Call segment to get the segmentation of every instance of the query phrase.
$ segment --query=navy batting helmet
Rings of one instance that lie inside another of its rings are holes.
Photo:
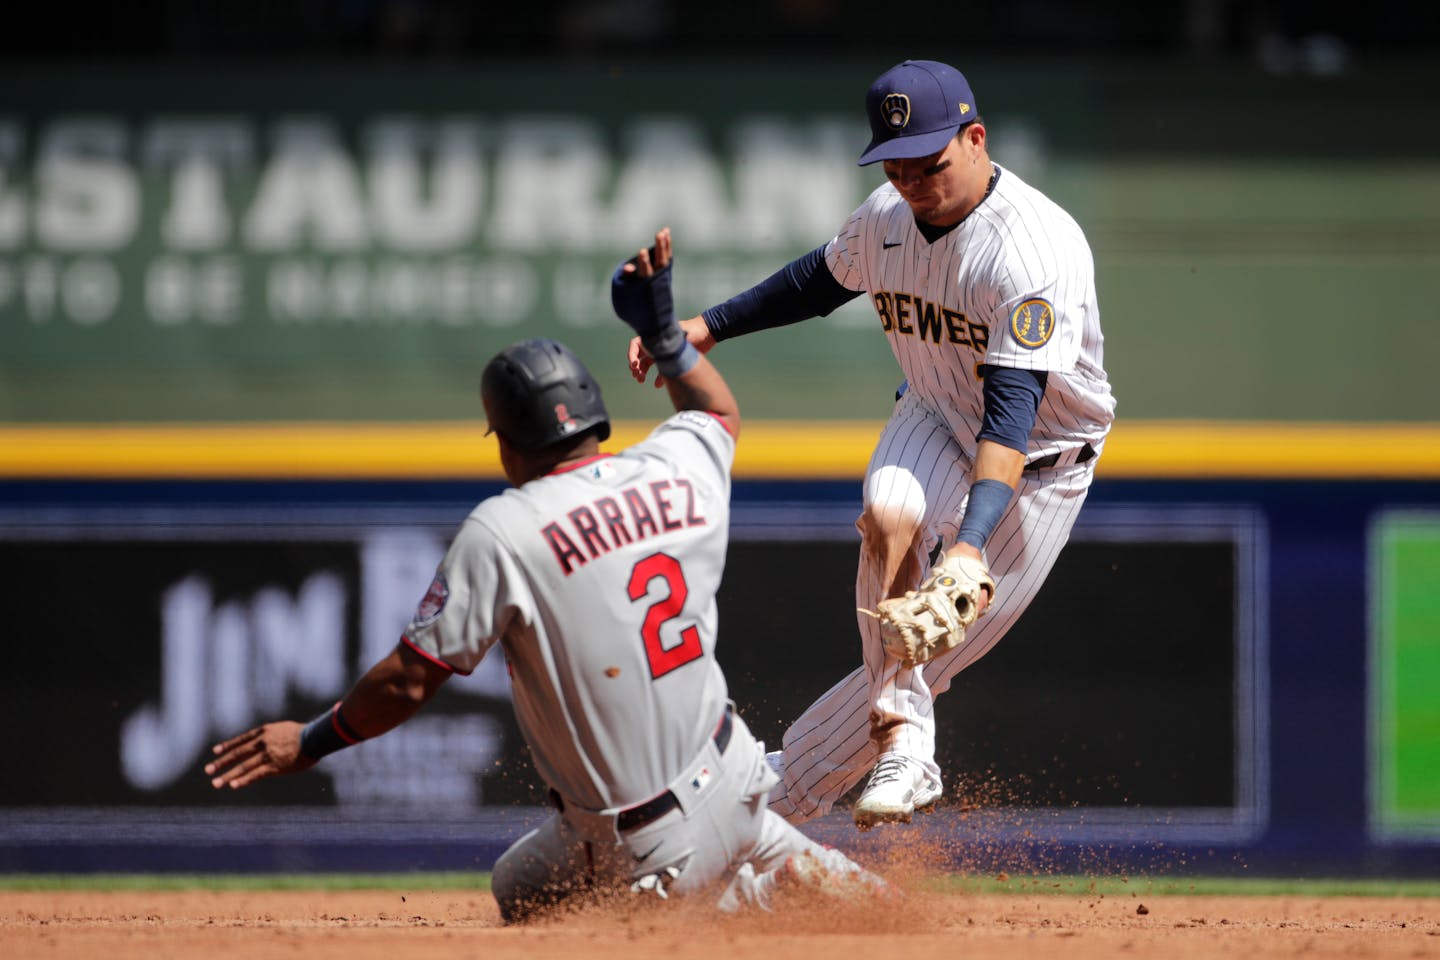
[[[493,357],[484,369],[480,393],[491,430],[502,435],[511,446],[524,451],[534,451],[592,429],[601,442],[610,436],[609,418],[597,382],[577,356],[558,341],[538,338],[517,342]]]

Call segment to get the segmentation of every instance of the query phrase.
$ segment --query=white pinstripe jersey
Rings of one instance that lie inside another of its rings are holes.
[[[932,244],[919,232],[909,206],[889,182],[873,192],[825,248],[826,263],[837,281],[847,288],[868,293],[908,385],[947,421],[956,440],[973,459],[983,413],[982,383],[977,371],[979,364],[1048,371],[1047,386],[1029,442],[1027,460],[1075,448],[1088,441],[1097,448],[1112,424],[1115,403],[1103,367],[1103,345],[1092,255],[1081,229],[1064,210],[1010,171],[1000,170],[993,190],[966,219]]]
[[[515,714],[542,778],[568,801],[596,811],[631,806],[657,795],[694,760],[713,733],[727,701],[726,682],[714,656],[718,618],[716,600],[728,544],[730,473],[736,442],[720,421],[706,412],[680,412],[657,427],[646,440],[623,451],[524,484],[481,502],[461,525],[404,640],[422,654],[467,674],[498,640],[511,672]]]

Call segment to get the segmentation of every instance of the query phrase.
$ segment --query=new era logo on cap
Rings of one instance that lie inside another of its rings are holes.
[[[866,110],[873,137],[859,160],[860,165],[891,159],[904,159],[928,156],[942,150],[961,125],[974,118],[974,97],[964,76],[952,66],[935,61],[907,60],[887,71],[873,83],[867,93]]]

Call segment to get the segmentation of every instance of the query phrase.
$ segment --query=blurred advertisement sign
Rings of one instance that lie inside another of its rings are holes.
[[[469,677],[455,677],[421,716],[374,743],[330,758],[310,777],[278,781],[232,796],[212,795],[200,770],[213,743],[271,719],[307,719],[345,694],[356,678],[396,643],[443,555],[445,539],[432,529],[385,526],[347,531],[276,530],[268,540],[231,540],[224,529],[211,529],[202,541],[182,529],[170,540],[151,529],[145,542],[119,542],[94,533],[63,542],[0,542],[0,553],[17,576],[4,595],[8,614],[22,616],[37,596],[50,611],[46,633],[55,644],[33,647],[21,661],[39,677],[6,692],[14,704],[54,738],[22,749],[28,778],[8,778],[0,793],[0,804],[77,806],[276,801],[464,812],[485,803],[484,778],[495,775],[503,755],[517,761],[503,656],[492,656]],[[75,745],[57,752],[54,741]]]
[[[401,109],[358,112],[340,98],[305,111],[270,111],[227,89],[200,115],[114,100],[101,109],[57,107],[19,116],[0,112],[0,421],[55,421],[296,419],[395,420],[475,416],[469,385],[488,356],[522,335],[562,337],[583,355],[614,355],[619,332],[608,303],[613,266],[669,224],[686,252],[679,310],[693,312],[730,295],[833,234],[869,188],[852,155],[862,136],[856,121],[818,113],[797,120],[764,114],[628,112],[621,118],[582,114],[573,106],[486,112],[425,96]],[[856,339],[869,333],[873,315],[863,301],[818,325]],[[643,398],[621,396],[620,414]]]

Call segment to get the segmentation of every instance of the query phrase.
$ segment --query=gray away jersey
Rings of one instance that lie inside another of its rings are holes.
[[[614,456],[602,455],[565,472],[535,480],[483,501],[462,524],[404,639],[421,654],[467,674],[498,640],[510,667],[515,714],[543,780],[569,801],[594,810],[628,807],[658,794],[696,757],[714,732],[727,700],[726,682],[714,658],[717,624],[716,601],[728,543],[730,476],[735,441],[718,418],[689,410],[670,417],[641,442]]]
[[[1048,383],[1029,442],[1028,460],[1078,447],[1088,441],[1098,447],[1113,420],[1115,405],[1103,366],[1103,347],[1092,255],[1081,229],[1063,209],[1008,170],[1001,170],[994,189],[963,222],[932,244],[919,232],[910,208],[891,184],[882,185],[856,210],[825,250],[827,264],[836,280],[848,289],[868,292],[891,347],[910,387],[949,424],[952,434],[972,459],[984,409],[979,364],[1048,371]]]

